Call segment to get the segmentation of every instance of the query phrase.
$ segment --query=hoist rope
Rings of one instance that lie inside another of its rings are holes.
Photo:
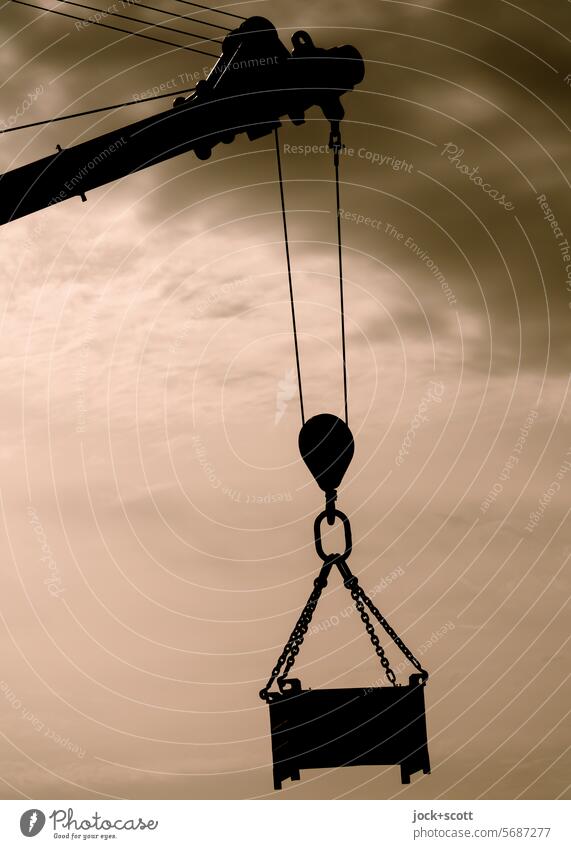
[[[175,18],[180,20],[193,22],[230,32],[232,28],[222,25],[213,23],[185,14],[180,14],[172,12],[167,12],[163,9],[146,4],[140,3],[135,0],[129,0],[128,5],[144,9],[158,12],[169,15],[169,20]]]
[[[296,362],[300,407],[302,425],[305,424],[305,419],[303,398],[301,372],[297,328],[290,256],[287,222],[284,191],[279,142],[278,128],[274,128],[274,132],[278,174],[280,193],[283,226],[288,278],[293,331]]]
[[[191,2],[188,0],[176,0],[184,4],[195,7],[216,13],[224,15],[242,20],[248,20],[243,16],[220,9],[211,7],[204,5]]]
[[[341,148],[340,136],[337,129],[334,142],[329,143],[334,152],[335,187],[336,195],[337,241],[340,305],[342,357],[343,387],[345,422],[348,426],[348,391],[346,345],[343,266],[342,247],[339,166],[339,152]],[[298,338],[294,299],[286,213],[281,162],[278,129],[274,130],[282,215],[289,287],[298,382],[302,424],[305,423]]]
[[[346,347],[345,321],[344,300],[344,283],[342,253],[341,221],[340,196],[339,165],[339,150],[335,148],[334,155],[335,181],[336,193],[337,244],[338,250],[339,285],[340,297],[341,332],[342,350],[343,376],[345,422],[348,426],[348,397],[347,374]]]
[[[196,90],[195,88],[189,88],[187,89],[176,89],[172,92],[165,94],[156,95],[97,108],[67,115],[60,116],[0,130],[0,134],[8,133],[67,120],[116,109],[169,97],[171,98],[176,94],[190,93]]]
[[[105,14],[125,20],[129,22],[145,24],[148,27],[156,28],[171,32],[185,36],[195,37],[203,41],[209,41],[221,46],[221,41],[206,36],[191,32],[187,32],[161,23],[151,23],[143,19],[113,11],[112,8],[106,11]],[[74,0],[59,0],[59,2],[65,5],[70,5],[89,11],[101,12],[101,9],[94,6],[77,2]],[[146,7],[151,9],[154,7]]]
[[[132,32],[128,30],[98,21],[90,20],[53,9],[48,9],[31,3],[26,0],[11,0],[16,4],[25,6],[42,11],[47,14],[53,14],[82,22],[89,25],[97,26],[128,35],[163,44],[187,51],[196,53],[218,59],[218,55],[204,51],[194,47],[185,45],[181,45],[152,36],[146,35],[141,32]]]

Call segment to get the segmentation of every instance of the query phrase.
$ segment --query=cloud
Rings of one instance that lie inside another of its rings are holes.
[[[42,721],[67,732],[89,753],[80,763],[44,740],[4,705],[6,796],[238,797],[271,794],[266,708],[256,698],[310,590],[317,569],[311,527],[322,500],[296,451],[300,414],[296,388],[277,420],[278,387],[295,364],[273,136],[251,143],[241,138],[202,163],[190,153],[151,169],[2,228],[2,502],[6,548],[3,677]],[[563,464],[568,447],[569,295],[560,245],[536,198],[544,192],[564,234],[571,234],[567,202],[569,150],[562,121],[568,101],[564,9],[453,1],[423,4],[265,3],[262,11],[285,28],[308,28],[319,46],[354,42],[368,60],[364,84],[345,98],[340,204],[350,215],[342,221],[350,417],[357,453],[338,496],[356,534],[351,565],[367,590],[399,566],[404,574],[378,594],[378,604],[414,650],[447,621],[457,626],[426,653],[434,775],[403,792],[392,770],[359,769],[308,776],[290,791],[301,798],[393,796],[442,798],[555,796],[564,790],[564,773],[544,768],[562,745],[558,695],[558,660],[553,651],[565,635],[560,610],[566,587],[561,571],[571,541],[564,522],[570,476],[562,479],[532,533],[524,528]],[[45,86],[25,120],[119,102],[180,75],[201,72],[206,60],[67,22],[10,4],[3,10],[1,119],[12,116],[31,87]],[[343,409],[333,170],[329,152],[292,152],[292,146],[324,146],[329,128],[314,108],[301,128],[284,121],[281,140],[306,415]],[[298,663],[304,682],[367,684],[378,671],[357,617],[305,644]],[[169,100],[2,137],[1,169],[7,169],[169,107]],[[42,554],[25,510],[35,509],[67,589],[59,601],[47,593]],[[501,476],[531,409],[538,414],[510,476],[485,514],[480,506]],[[447,141],[463,151],[460,159],[515,205],[508,211],[441,153]],[[401,464],[395,461],[433,379],[442,382],[442,401],[431,405]],[[318,616],[338,615],[351,599],[335,577]],[[513,715],[498,695],[518,696]]]

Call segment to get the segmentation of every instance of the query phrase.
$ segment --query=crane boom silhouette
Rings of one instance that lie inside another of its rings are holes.
[[[292,53],[282,44],[274,26],[265,18],[252,16],[224,39],[221,55],[206,78],[198,83],[195,91],[188,98],[177,98],[170,109],[66,149],[59,147],[54,154],[0,175],[0,225],[75,197],[86,200],[86,192],[192,150],[201,159],[208,159],[215,144],[231,142],[240,132],[254,140],[272,132],[286,115],[296,124],[302,124],[307,109],[318,105],[329,122],[338,122],[345,114],[339,98],[364,78],[364,63],[360,53],[350,45],[330,49],[316,48],[307,32],[298,31],[292,36]]]

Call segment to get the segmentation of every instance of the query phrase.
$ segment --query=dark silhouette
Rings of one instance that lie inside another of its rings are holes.
[[[347,564],[352,548],[351,526],[347,516],[335,508],[336,491],[351,461],[354,450],[353,436],[347,424],[332,414],[320,414],[304,423],[299,438],[300,453],[319,486],[326,493],[326,508],[314,521],[315,550],[323,563],[313,589],[260,697],[269,704],[273,758],[274,788],[280,789],[285,778],[300,779],[300,769],[366,765],[400,764],[402,783],[410,783],[410,775],[418,771],[430,772],[425,715],[424,688],[428,674],[363,590]],[[358,611],[390,686],[382,687],[304,690],[299,680],[287,677],[296,659],[333,566],[337,567]],[[371,621],[370,613],[419,672],[410,676],[408,686],[399,685]],[[345,546],[343,554],[324,552],[321,531],[324,519],[332,526],[337,518],[342,522],[345,534]],[[271,691],[271,686],[277,681],[278,691]]]
[[[178,99],[172,109],[121,128],[6,173],[0,177],[0,225],[73,197],[87,198],[85,192],[191,150],[201,159],[208,159],[215,144],[231,142],[237,133],[246,133],[250,141],[265,136],[281,125],[280,118],[287,115],[295,124],[303,124],[305,111],[315,105],[319,105],[328,121],[338,122],[345,114],[339,98],[364,77],[364,62],[353,46],[325,49],[315,47],[309,35],[301,30],[292,36],[292,54],[281,42],[272,23],[263,17],[251,17],[224,38],[220,57],[205,80],[199,82],[194,93],[185,99]]]
[[[315,548],[323,563],[309,598],[260,696],[269,703],[274,765],[274,786],[279,789],[284,778],[299,779],[302,768],[347,766],[361,764],[400,764],[403,784],[418,770],[429,771],[423,688],[429,676],[359,585],[346,562],[352,551],[351,525],[347,516],[336,509],[337,490],[354,454],[354,439],[348,426],[347,387],[339,185],[339,153],[342,147],[339,123],[345,114],[339,98],[364,78],[364,62],[353,46],[328,49],[316,48],[307,32],[294,33],[291,54],[281,42],[272,23],[262,17],[249,18],[223,39],[222,54],[208,75],[188,98],[176,98],[172,109],[64,150],[59,145],[55,154],[0,175],[0,225],[76,196],[85,200],[87,191],[191,150],[201,159],[208,159],[215,144],[232,142],[236,135],[245,132],[251,141],[274,132],[277,152],[285,241],[287,250],[286,212],[277,131],[285,115],[295,124],[303,124],[306,110],[317,104],[331,124],[329,146],[334,155],[337,215],[345,422],[331,414],[319,414],[305,423],[289,251],[287,256],[302,422],[299,445],[302,457],[325,495],[325,509],[314,522]],[[303,690],[299,680],[288,678],[333,565],[337,567],[359,613],[390,686],[355,689]],[[371,613],[416,669],[407,686],[399,686],[369,617]],[[330,526],[340,519],[345,531],[345,552],[325,554],[320,533],[325,518]],[[277,680],[278,692],[269,690]]]
[[[333,414],[319,414],[305,422],[300,432],[298,441],[301,455],[320,488],[325,492],[328,523],[333,524],[332,510],[337,496],[337,489],[353,457],[354,451],[354,438],[347,424]]]
[[[272,694],[269,703],[272,740],[274,788],[281,789],[283,779],[299,780],[301,769],[342,767],[347,766],[400,764],[402,783],[409,784],[411,774],[421,770],[426,774],[430,772],[424,702],[424,682],[422,674],[410,675],[409,686],[303,690],[299,679],[290,679],[282,684],[282,692]]]

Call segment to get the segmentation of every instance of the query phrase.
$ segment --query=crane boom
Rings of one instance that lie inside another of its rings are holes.
[[[291,53],[281,42],[273,25],[266,18],[254,17],[246,20],[224,39],[221,55],[206,78],[188,98],[177,98],[170,109],[66,149],[58,148],[56,153],[0,175],[0,225],[74,197],[85,199],[88,191],[191,150],[201,159],[208,159],[215,144],[232,142],[237,133],[246,133],[250,141],[270,133],[286,115],[296,124],[304,123],[305,110],[317,104],[329,121],[338,121],[345,115],[339,97],[363,79],[364,63],[358,51],[350,46],[328,49],[316,48],[308,34],[300,31],[292,37],[293,49]]]

